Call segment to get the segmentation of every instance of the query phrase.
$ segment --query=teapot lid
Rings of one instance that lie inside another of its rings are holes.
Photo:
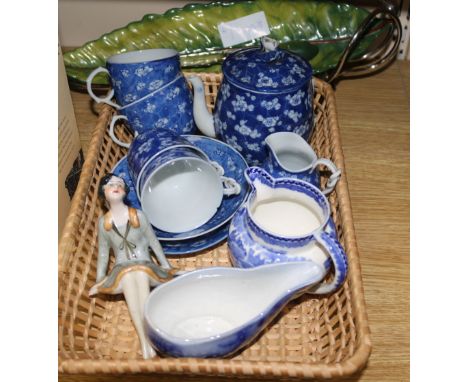
[[[240,87],[245,89],[263,93],[281,93],[294,90],[302,86],[311,79],[313,72],[312,68],[306,60],[285,50],[278,48],[278,42],[268,37],[263,37],[261,41],[263,47],[246,49],[235,52],[228,56],[224,62],[222,68],[224,76],[232,83]]]

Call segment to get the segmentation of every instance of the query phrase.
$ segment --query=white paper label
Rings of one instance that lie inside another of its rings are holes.
[[[218,24],[218,29],[220,33],[223,45],[225,47],[233,46],[245,42],[270,34],[270,32],[264,11],[261,11],[256,13],[229,21]]]

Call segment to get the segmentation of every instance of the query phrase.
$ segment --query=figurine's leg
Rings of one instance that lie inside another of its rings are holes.
[[[125,275],[122,279],[122,285],[125,298],[133,323],[140,341],[143,358],[148,359],[154,356],[154,351],[149,350],[144,329],[142,305],[141,307],[139,293],[138,280],[136,276],[136,272],[132,272]]]
[[[137,283],[139,302],[141,309],[141,316],[144,320],[144,306],[147,298],[148,298],[150,290],[150,281],[148,275],[144,272],[135,272],[135,278]],[[156,354],[150,343],[146,340],[146,336],[145,338],[146,346],[146,350],[148,354],[153,358]]]

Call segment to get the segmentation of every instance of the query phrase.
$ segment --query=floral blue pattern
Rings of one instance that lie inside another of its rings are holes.
[[[306,60],[287,51],[278,48],[269,51],[257,48],[251,48],[238,51],[228,56],[224,62],[222,67],[224,75],[214,109],[213,117],[215,132],[220,139],[231,145],[243,155],[249,165],[260,165],[266,158],[265,139],[269,134],[280,131],[290,131],[301,135],[304,139],[309,140],[313,130],[313,113],[312,102],[313,96],[312,69]]]
[[[295,90],[302,85],[310,80],[312,76],[312,69],[309,63],[301,57],[279,48],[269,51],[264,51],[263,48],[252,48],[235,52],[227,57],[223,64],[223,73],[231,83],[244,88],[261,92],[282,92]]]
[[[105,66],[109,72],[117,103],[123,106],[141,98],[158,89],[164,85],[173,81],[180,71],[180,57],[174,50],[174,55],[163,59],[133,63],[112,63],[112,56]]]
[[[173,131],[179,134],[192,134],[196,132],[196,126],[194,122],[192,104],[193,106],[193,96],[184,77],[180,74],[170,84],[165,84],[146,98],[142,99],[119,110],[119,113],[127,117],[130,128],[140,134],[148,130],[155,128],[165,128]]]

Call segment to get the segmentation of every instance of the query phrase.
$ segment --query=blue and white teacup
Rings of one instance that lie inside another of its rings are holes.
[[[148,130],[162,128],[170,130],[179,135],[184,134],[193,134],[197,131],[193,117],[193,97],[185,77],[181,75],[176,81],[155,91],[147,96],[119,109],[120,115],[116,115],[112,118],[109,129],[109,133],[113,141],[122,147],[129,147],[129,144],[121,141],[116,137],[114,130],[115,125],[118,120],[126,120],[136,135],[140,134]]]
[[[123,106],[130,104],[140,99],[169,84],[181,75],[180,62],[180,58],[178,52],[172,49],[147,49],[122,53],[111,56],[106,61],[106,67],[100,67],[96,69],[88,76],[87,83],[88,94],[98,103],[105,103],[118,109]],[[111,79],[112,88],[105,98],[96,97],[92,90],[92,82],[95,76],[100,73],[107,73]],[[111,100],[115,96],[117,104]]]
[[[154,129],[137,136],[130,146],[127,158],[130,175],[137,188],[137,193],[143,210],[154,227],[167,232],[178,233],[189,231],[199,227],[209,221],[215,214],[222,201],[223,197],[237,194],[241,191],[240,186],[234,179],[223,176],[224,170],[217,163],[210,161],[206,154],[187,140],[166,129]]]
[[[232,220],[228,236],[228,245],[232,261],[235,266],[243,268],[256,267],[265,264],[300,261],[311,261],[322,267],[327,273],[334,264],[335,273],[333,280],[328,283],[320,283],[309,292],[320,294],[333,292],[340,287],[346,278],[348,267],[347,257],[337,238],[336,230],[331,217],[331,211],[327,198],[318,188],[307,182],[291,178],[273,178],[264,170],[258,167],[250,167],[245,172],[252,188],[252,192],[244,206],[237,211]]]

